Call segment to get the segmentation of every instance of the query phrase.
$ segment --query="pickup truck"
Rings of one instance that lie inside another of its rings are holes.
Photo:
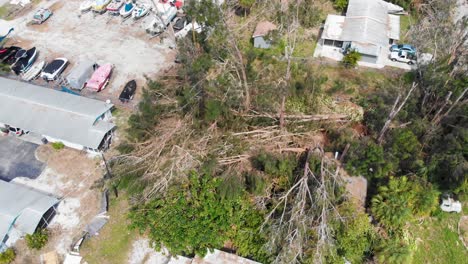
[[[392,51],[389,56],[391,61],[397,61],[409,64],[410,65],[412,65],[416,63],[416,57],[414,54],[408,53],[410,52],[399,50],[401,51]]]

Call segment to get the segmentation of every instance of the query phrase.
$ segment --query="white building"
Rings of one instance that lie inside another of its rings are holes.
[[[112,104],[67,93],[41,87],[27,83],[4,78],[0,78],[0,103],[1,107],[0,116],[0,126],[8,125],[12,127],[17,127],[41,136],[52,142],[60,142],[69,147],[80,150],[84,150],[95,153],[106,149],[110,143],[115,124],[110,123]]]
[[[314,53],[314,57],[325,57],[337,60],[341,60],[343,56],[343,52],[349,48],[357,50],[361,55],[360,65],[375,67],[383,67],[388,56],[389,45],[393,44],[399,40],[400,28],[400,17],[394,14],[404,11],[401,7],[379,0],[349,0],[346,16],[332,15],[328,15],[323,28],[318,44]]]

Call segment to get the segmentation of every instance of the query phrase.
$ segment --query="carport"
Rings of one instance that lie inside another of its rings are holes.
[[[38,227],[41,228],[46,227],[55,214],[55,206],[60,202],[57,198],[53,196],[27,187],[19,184],[11,183],[0,180],[0,252],[4,251],[7,247],[7,242],[9,238],[9,234],[14,230],[22,234],[33,234]]]

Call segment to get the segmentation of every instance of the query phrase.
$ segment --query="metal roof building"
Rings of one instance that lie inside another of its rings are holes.
[[[110,114],[113,104],[108,104],[104,102],[37,86],[31,84],[8,79],[4,78],[0,78],[0,104],[3,108],[0,112],[0,123],[27,130],[44,136],[50,141],[60,141],[70,147],[80,149],[87,148],[97,150],[106,136],[115,128],[114,124],[109,122]]]
[[[364,55],[362,59],[372,63],[377,63],[382,50],[395,41],[399,40],[400,26],[400,17],[394,14],[402,11],[401,7],[386,2],[381,0],[349,0],[346,16],[328,15],[324,25],[321,37],[321,44],[337,48],[354,48]]]
[[[0,180],[0,252],[5,248],[5,244],[8,239],[8,235],[13,228],[25,234],[33,234],[42,220],[46,223],[50,220],[46,214],[50,210],[60,201],[57,198],[47,194],[29,188],[22,185],[7,182]]]

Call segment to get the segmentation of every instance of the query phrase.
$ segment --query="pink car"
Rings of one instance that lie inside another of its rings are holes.
[[[111,64],[105,64],[101,66],[92,74],[92,76],[91,77],[86,84],[86,87],[94,91],[98,92],[104,89],[107,84],[108,83],[113,69],[113,65]]]

